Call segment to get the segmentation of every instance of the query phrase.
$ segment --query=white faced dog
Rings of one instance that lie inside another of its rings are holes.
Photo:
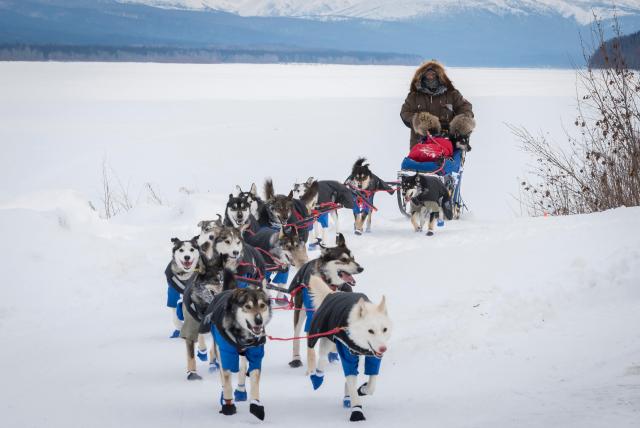
[[[320,338],[320,355],[317,369],[310,376],[314,389],[318,389],[323,383],[325,366],[328,360],[327,356],[331,348],[331,342],[335,343],[342,362],[343,371],[346,379],[344,406],[351,407],[350,421],[365,420],[360,397],[374,393],[383,354],[387,351],[387,345],[391,334],[392,324],[388,316],[385,298],[378,304],[371,303],[367,296],[361,293],[350,293],[334,292],[319,276],[312,276],[308,284],[316,310],[311,322],[310,335],[327,334]],[[364,373],[369,377],[367,382],[357,388],[358,363],[361,355],[365,358]],[[314,347],[318,337],[313,337],[308,340],[308,347]],[[315,369],[315,361],[310,361],[310,370]]]

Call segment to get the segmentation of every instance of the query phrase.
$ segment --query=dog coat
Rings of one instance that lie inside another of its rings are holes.
[[[215,338],[216,343],[219,348],[222,368],[233,373],[239,372],[239,356],[241,355],[246,357],[248,361],[248,373],[256,369],[260,370],[264,352],[265,336],[255,337],[251,341],[239,343],[237,338],[231,336],[224,327],[224,322],[225,316],[230,315],[231,306],[230,299],[232,294],[232,290],[227,290],[216,295],[213,301],[209,306],[203,323],[210,323],[210,329]]]
[[[167,281],[168,286],[167,289],[167,302],[166,306],[172,308],[179,309],[179,302],[184,291],[188,284],[192,282],[195,275],[191,277],[188,281],[183,282],[179,281],[176,281],[177,277],[176,276],[171,269],[171,264],[170,262],[165,270],[165,274]],[[182,319],[180,313],[177,318]]]
[[[262,228],[256,233],[247,236],[245,240],[250,246],[258,248],[268,252],[271,248],[270,238],[276,233],[280,233],[276,230],[271,228]],[[286,270],[277,272],[272,281],[273,272],[271,271],[263,272],[268,281],[278,284],[285,284],[288,279],[288,267]],[[273,260],[269,260],[269,256],[263,256],[263,261],[267,264],[273,264]]]
[[[261,253],[254,247],[244,242],[242,256],[239,261],[240,263],[236,271],[236,275],[252,279],[261,279],[265,274],[266,263]],[[246,288],[250,283],[239,281],[237,284],[238,288]]]
[[[352,194],[349,188],[345,185],[337,181],[327,180],[318,181],[318,204],[332,202],[341,204],[345,208],[353,208],[353,203]]]
[[[335,293],[327,295],[313,316],[309,333],[311,335],[330,331],[338,327],[347,327],[348,318],[351,311],[361,298],[368,302],[367,296],[361,293]],[[378,375],[382,358],[376,357],[370,349],[361,348],[350,339],[347,331],[343,330],[325,337],[334,342],[341,358],[343,371],[345,376],[358,375],[359,356],[365,356],[365,375]],[[308,338],[308,347],[313,348],[319,337]]]
[[[431,176],[424,176],[419,176],[420,182],[421,192],[413,198],[419,202],[424,202],[428,201],[439,202],[441,198],[443,204],[450,199],[449,194],[443,182],[439,178]]]
[[[206,333],[209,329],[209,325],[203,325],[202,322],[204,319],[208,308],[214,297],[213,293],[209,290],[204,290],[205,297],[212,300],[206,301],[202,300],[198,302],[192,298],[192,294],[193,288],[197,286],[194,284],[190,284],[185,291],[183,300],[184,308],[196,321],[201,322],[199,333]]]
[[[306,316],[304,331],[308,333],[311,327],[311,322],[315,309],[313,304],[313,300],[308,290],[307,285],[312,275],[320,273],[316,270],[315,265],[319,263],[321,259],[314,259],[304,264],[296,274],[292,280],[288,290],[289,295],[297,289],[296,293],[302,293],[303,307],[305,308]],[[352,292],[352,287],[347,284],[342,284],[336,291],[348,292]],[[336,287],[329,285],[332,289],[336,290]],[[328,283],[324,278],[323,280]]]

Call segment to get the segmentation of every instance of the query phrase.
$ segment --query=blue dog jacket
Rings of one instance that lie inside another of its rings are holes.
[[[352,353],[346,345],[339,340],[335,340],[335,344],[340,358],[343,370],[345,376],[358,376],[358,367],[360,359],[360,356]],[[365,375],[378,375],[380,370],[381,359],[367,354],[364,358],[364,371]]]
[[[211,331],[214,336],[220,352],[220,357],[223,369],[235,373],[239,373],[239,358],[240,354],[237,348],[224,339],[216,327],[212,324]],[[248,373],[254,370],[260,370],[263,357],[264,357],[264,345],[260,345],[255,347],[250,347],[244,350],[243,355],[248,359]]]

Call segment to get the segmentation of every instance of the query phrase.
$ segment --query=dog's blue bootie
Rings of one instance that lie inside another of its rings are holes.
[[[170,336],[168,337],[171,338],[179,338],[180,336],[180,330],[174,330]]]
[[[198,348],[197,355],[198,359],[199,359],[204,362],[206,362],[208,358],[208,354],[206,349],[204,350],[199,350]]]
[[[219,370],[220,366],[217,360],[212,361],[214,362],[210,362],[209,367],[209,372],[212,373],[216,372]]]
[[[316,372],[310,375],[310,377],[313,387],[314,390],[316,390],[322,385],[324,378],[324,373],[320,371],[316,370]]]
[[[444,227],[445,223],[443,219],[438,219],[437,222],[437,226],[440,227]]]
[[[347,409],[351,407],[351,400],[350,396],[346,395],[348,396],[344,396],[343,401],[343,408]]]
[[[247,392],[245,389],[244,391],[237,389],[235,389],[234,392],[234,399],[236,402],[240,402],[247,401]],[[242,385],[238,385],[239,387]]]
[[[333,352],[329,352],[328,355],[328,361],[331,363],[337,362],[340,360],[339,357],[338,353]]]

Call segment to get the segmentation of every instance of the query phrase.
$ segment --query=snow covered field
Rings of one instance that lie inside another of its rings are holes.
[[[242,403],[235,418],[218,415],[219,380],[202,366],[203,382],[184,381],[184,344],[167,338],[171,330],[163,271],[169,259],[171,236],[191,237],[199,220],[221,212],[231,187],[273,176],[277,190],[284,191],[301,178],[344,179],[357,155],[367,155],[378,175],[392,180],[407,149],[408,132],[398,115],[413,69],[405,67],[102,64],[0,63],[0,235],[0,258],[5,275],[0,306],[0,418],[6,427],[180,427],[260,424]],[[640,419],[640,208],[626,208],[593,215],[558,218],[522,218],[513,196],[528,161],[503,123],[523,124],[532,130],[543,129],[562,142],[562,121],[572,122],[575,87],[573,71],[472,69],[451,69],[453,81],[473,104],[479,124],[465,173],[464,196],[471,210],[462,221],[449,223],[432,238],[412,233],[408,221],[400,216],[393,198],[379,194],[373,234],[355,238],[344,221],[348,244],[365,270],[358,278],[358,287],[375,301],[385,293],[395,328],[376,394],[364,401],[368,426],[501,427],[635,427]],[[348,413],[341,408],[342,376],[338,366],[331,367],[323,388],[314,392],[302,369],[289,369],[290,344],[268,343],[261,391],[267,414],[264,424],[281,427],[347,425]],[[137,207],[106,222],[89,208],[88,200],[99,207],[103,158],[130,188]],[[291,313],[277,312],[267,331],[274,336],[290,336]],[[162,207],[146,203],[143,186],[150,181],[166,202]],[[195,192],[189,195],[178,191],[181,186]]]

